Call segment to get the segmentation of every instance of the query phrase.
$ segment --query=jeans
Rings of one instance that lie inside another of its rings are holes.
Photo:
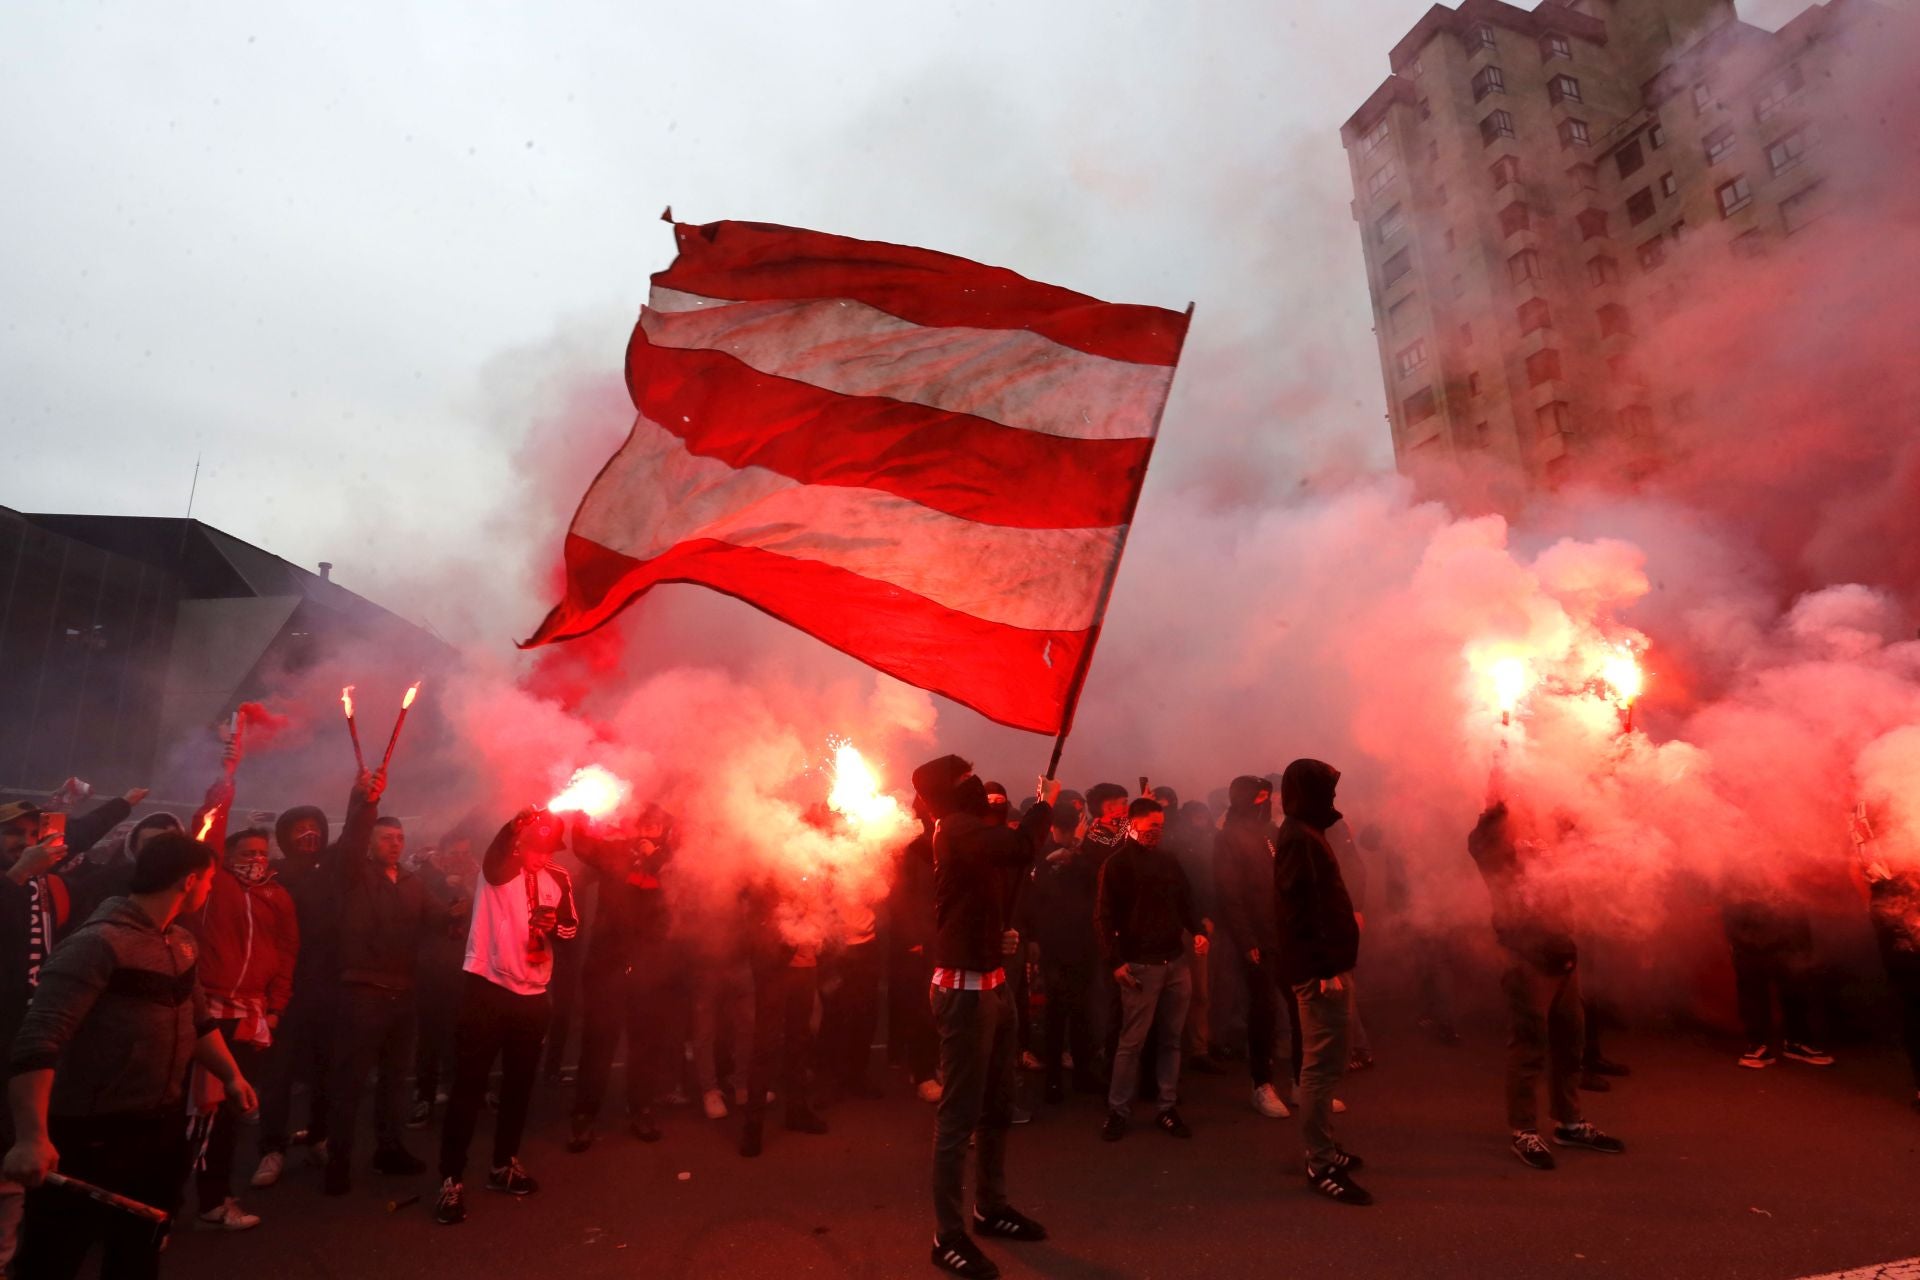
[[[1292,987],[1281,980],[1274,957],[1264,952],[1258,965],[1241,958],[1248,995],[1248,1061],[1252,1084],[1256,1087],[1272,1084],[1279,1014],[1286,1013],[1289,1045],[1289,1070],[1283,1087],[1278,1090],[1284,1096],[1290,1096],[1299,1081],[1302,1059],[1302,1040],[1297,1006]]]
[[[939,1038],[940,1077],[945,1088],[937,1110],[933,1162],[933,1196],[938,1239],[948,1239],[966,1232],[964,1205],[964,1171],[968,1141],[974,1141],[976,1161],[975,1206],[984,1215],[1006,1206],[1005,1153],[1015,1084],[1017,1022],[1012,993],[1005,985],[985,992],[930,988],[930,1003]]]
[[[753,1047],[754,989],[752,971],[745,961],[712,962],[700,973],[694,993],[693,1016],[693,1067],[696,1083],[703,1093],[723,1089],[718,1067],[718,1048],[722,1026],[731,1030],[732,1084],[743,1092]]]
[[[350,1170],[359,1105],[369,1072],[377,1068],[374,1114],[377,1146],[384,1147],[400,1144],[405,1079],[413,1057],[414,1003],[412,991],[343,983],[334,1021],[335,1038],[329,1072],[329,1168]]]
[[[1126,967],[1140,987],[1120,985],[1121,1026],[1108,1095],[1109,1110],[1124,1116],[1130,1113],[1132,1099],[1139,1083],[1141,1053],[1150,1031],[1158,1032],[1155,1077],[1158,1110],[1163,1113],[1177,1105],[1182,1042],[1192,991],[1191,971],[1186,957],[1162,964],[1129,963]]]
[[[1043,956],[1041,970],[1045,999],[1043,1026],[1043,1056],[1046,1087],[1051,1090],[1064,1086],[1063,1051],[1072,1053],[1075,1088],[1093,1087],[1096,1055],[1091,1004],[1096,989],[1094,964],[1050,965]]]
[[[1510,1022],[1506,1075],[1508,1124],[1515,1131],[1538,1129],[1538,1083],[1543,1070],[1547,1073],[1550,1111],[1556,1124],[1569,1125],[1580,1121],[1578,1086],[1582,1057],[1584,1016],[1577,968],[1562,975],[1545,973],[1518,957],[1511,959],[1501,982],[1508,1002]]]
[[[1303,1053],[1299,1090],[1299,1113],[1309,1169],[1324,1169],[1336,1148],[1331,1127],[1333,1093],[1346,1068],[1350,1052],[1349,1032],[1352,1003],[1352,987],[1344,982],[1338,991],[1322,992],[1318,980],[1293,985],[1301,1029]]]
[[[150,1280],[158,1275],[165,1234],[145,1220],[99,1204],[72,1191],[43,1186],[26,1193],[20,1243],[13,1274],[26,1280],[70,1280],[78,1274],[95,1244],[102,1246],[101,1280]],[[60,1154],[60,1171],[170,1213],[175,1212],[188,1159],[185,1115],[177,1109],[76,1118],[50,1117],[48,1135]]]
[[[581,1020],[576,1016],[582,985],[582,969],[586,946],[576,945],[555,947],[553,969],[547,990],[552,1003],[548,1037],[544,1055],[544,1072],[551,1077],[561,1077],[574,1026]],[[583,929],[582,940],[587,937]]]
[[[443,1129],[440,1157],[440,1175],[460,1181],[496,1057],[501,1063],[500,1105],[496,1117],[491,1167],[500,1168],[517,1156],[530,1108],[532,1092],[551,1015],[551,1003],[548,994],[522,995],[497,985],[476,974],[466,972],[455,1032],[454,1079]]]
[[[233,1099],[229,1097],[222,1101],[214,1115],[196,1179],[198,1209],[203,1213],[218,1207],[234,1192],[232,1172],[242,1121]],[[274,1069],[268,1064],[280,1051],[278,1042],[266,1049],[235,1039],[237,1020],[220,1020],[217,1025],[244,1077],[250,1082],[266,1078]]]

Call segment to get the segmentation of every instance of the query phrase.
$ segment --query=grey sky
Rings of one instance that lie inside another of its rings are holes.
[[[381,560],[472,553],[474,532],[519,482],[507,462],[521,423],[550,387],[502,388],[520,352],[613,375],[651,272],[670,254],[661,206],[687,219],[757,218],[956,251],[1115,300],[1199,305],[1190,365],[1215,385],[1183,391],[1168,422],[1169,451],[1212,432],[1253,430],[1342,444],[1361,462],[1386,460],[1382,404],[1338,126],[1386,72],[1386,48],[1427,7],[1426,0],[1201,4],[825,4],[14,5],[0,19],[0,148],[11,191],[0,207],[0,413],[11,459],[0,502],[23,509],[172,514],[183,511],[196,452],[205,454],[195,515],[297,561],[339,560],[343,579],[376,595],[399,580]],[[1747,18],[1775,26],[1804,0],[1743,5]]]

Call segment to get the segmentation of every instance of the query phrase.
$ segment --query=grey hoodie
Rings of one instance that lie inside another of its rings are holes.
[[[127,1112],[150,1112],[182,1105],[188,1063],[196,1041],[213,1026],[197,976],[198,943],[178,923],[162,931],[131,898],[107,899],[88,921],[58,945],[44,965],[29,1010],[12,1046],[8,1075],[50,1068],[56,1070],[49,1109],[53,1116],[85,1117]]]

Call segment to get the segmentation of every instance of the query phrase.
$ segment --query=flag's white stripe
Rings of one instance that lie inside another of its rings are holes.
[[[1804,1280],[1920,1280],[1920,1256],[1840,1272],[1824,1273],[1820,1276],[1808,1277]]]
[[[1092,626],[1100,584],[1117,551],[1123,529],[1026,529],[978,524],[874,489],[803,484],[761,467],[738,468],[689,453],[683,441],[641,416],[630,439],[593,485],[576,519],[572,532],[629,557],[647,561],[683,541],[706,538],[831,565],[892,585],[981,619],[1029,629],[1076,631]]]
[[[640,322],[650,341],[659,346],[725,352],[760,372],[795,379],[841,394],[885,397],[985,418],[1004,425],[1066,438],[1115,439],[1150,437],[1173,375],[1172,367],[1140,365],[1076,351],[1028,331],[918,326],[857,301],[833,299],[736,302],[708,298],[656,286]]]

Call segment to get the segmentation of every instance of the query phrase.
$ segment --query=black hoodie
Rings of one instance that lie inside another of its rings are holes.
[[[1280,797],[1285,820],[1277,833],[1274,863],[1274,896],[1282,974],[1292,983],[1331,978],[1351,971],[1357,962],[1359,932],[1353,908],[1336,859],[1323,833],[1342,817],[1332,803],[1340,772],[1324,762],[1304,758],[1290,763],[1281,778]]]
[[[331,988],[337,970],[332,963],[335,952],[336,921],[331,883],[321,875],[320,868],[327,857],[331,828],[323,809],[311,805],[293,807],[277,816],[274,832],[276,846],[284,857],[278,876],[294,900],[300,943],[295,965],[294,987],[297,999],[310,999]],[[291,835],[294,825],[309,818],[317,822],[320,832],[319,850],[305,854],[292,845]]]
[[[931,950],[934,967],[982,972],[1002,969],[1001,936],[1008,929],[1018,885],[1046,838],[1051,826],[1051,806],[1043,802],[1031,806],[1017,831],[987,821],[985,784],[972,774],[970,764],[956,756],[946,756],[922,766],[912,774],[916,792],[937,823],[933,844],[935,933]]]
[[[1215,834],[1213,871],[1220,914],[1235,947],[1243,954],[1252,948],[1277,958],[1279,939],[1273,908],[1273,872],[1275,829],[1272,817],[1271,784],[1263,777],[1248,775],[1234,779],[1229,788],[1229,808],[1220,830]],[[1256,805],[1254,799],[1262,790],[1269,793],[1264,801]]]
[[[1504,948],[1544,974],[1563,975],[1573,971],[1578,955],[1570,927],[1571,902],[1549,879],[1535,875],[1530,844],[1524,852],[1514,832],[1507,806],[1503,800],[1484,811],[1468,840],[1468,848],[1489,889],[1492,902],[1492,920],[1496,939]]]

